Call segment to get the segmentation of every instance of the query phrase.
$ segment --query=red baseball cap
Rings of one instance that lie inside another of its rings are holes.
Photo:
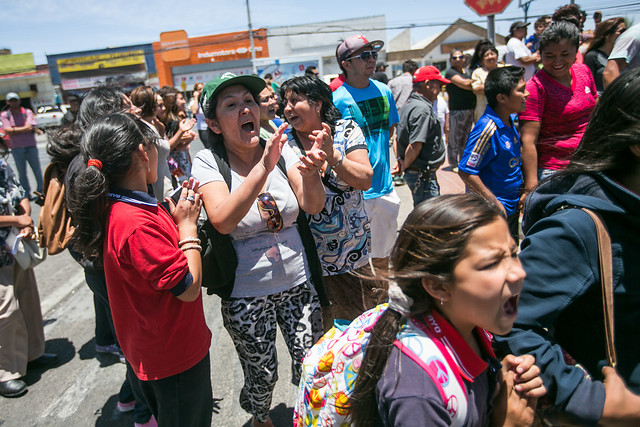
[[[364,35],[354,35],[344,40],[338,47],[336,51],[336,57],[339,63],[346,60],[351,57],[357,52],[363,50],[367,47],[373,51],[379,51],[384,46],[384,42],[380,40],[376,40],[369,42]]]
[[[437,67],[430,65],[421,67],[414,73],[413,78],[414,83],[426,81],[437,80],[445,84],[449,84],[451,81],[443,77]]]

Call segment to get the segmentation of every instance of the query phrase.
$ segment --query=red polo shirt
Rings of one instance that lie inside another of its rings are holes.
[[[119,189],[108,196],[114,201],[108,213],[104,246],[104,265],[108,294],[116,333],[123,352],[138,378],[142,380],[158,380],[186,371],[202,360],[208,352],[211,335],[204,318],[202,295],[192,302],[181,301],[175,295],[184,292],[192,280],[185,255],[178,247],[179,236],[177,227],[166,210],[157,204],[156,199],[145,193]]]

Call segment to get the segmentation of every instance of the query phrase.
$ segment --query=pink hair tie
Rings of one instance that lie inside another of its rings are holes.
[[[87,165],[87,167],[94,166],[99,170],[101,170],[103,165],[101,161],[97,159],[89,159]]]

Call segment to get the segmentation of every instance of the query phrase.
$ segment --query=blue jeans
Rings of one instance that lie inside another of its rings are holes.
[[[11,150],[18,172],[20,183],[25,190],[28,197],[31,197],[31,188],[29,184],[26,166],[27,161],[28,162],[36,178],[37,188],[35,189],[39,192],[43,192],[43,176],[40,165],[37,147],[33,145],[32,147],[14,148]]]
[[[423,201],[439,195],[440,191],[435,171],[430,173],[426,171],[404,170],[404,176],[406,183],[411,190],[414,204],[414,207]]]

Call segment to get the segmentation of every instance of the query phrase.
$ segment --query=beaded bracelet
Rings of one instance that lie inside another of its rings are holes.
[[[201,240],[199,238],[195,237],[189,237],[179,241],[178,245],[181,246],[186,243],[194,243],[198,245],[201,244]]]
[[[181,249],[183,252],[189,250],[193,249],[199,251],[197,252],[201,252],[202,251],[202,247],[199,245],[194,245],[196,244],[192,245],[191,245],[183,247]]]

